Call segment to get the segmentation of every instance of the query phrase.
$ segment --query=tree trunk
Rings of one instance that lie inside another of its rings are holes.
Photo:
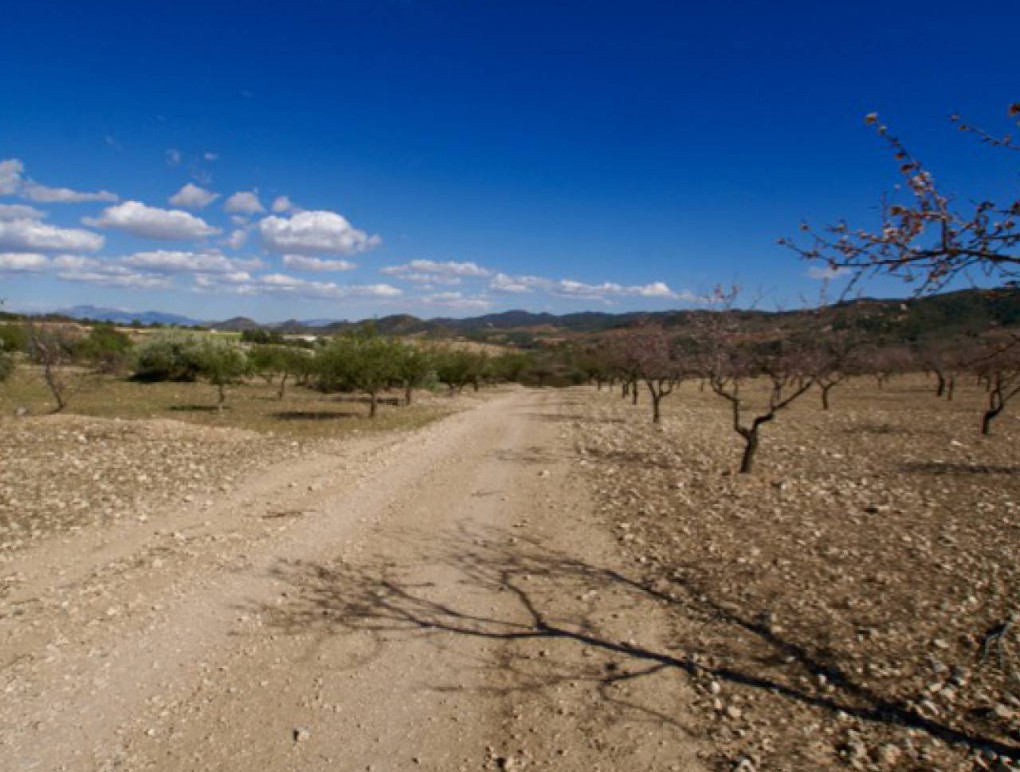
[[[945,397],[947,401],[952,401],[955,387],[955,376],[950,376],[947,382],[946,394]]]
[[[222,410],[225,402],[226,395],[225,388],[225,384],[221,382],[217,384],[218,392],[218,410]]]
[[[66,406],[66,401],[64,397],[64,389],[59,376],[48,363],[44,368],[44,379],[54,398],[57,403],[54,413],[60,413]]]
[[[413,399],[413,388],[411,384],[405,384],[405,391],[404,395],[405,399],[405,406],[411,406]]]
[[[747,474],[752,471],[755,455],[758,448],[758,428],[756,425],[753,429],[749,430],[742,434],[745,441],[745,448],[742,457],[740,469],[740,474]]]
[[[981,431],[982,435],[991,435],[991,423],[1002,411],[1005,405],[1001,388],[997,383],[996,385],[989,393],[989,399],[988,408],[984,414],[982,420],[982,426]]]
[[[629,395],[630,389],[630,382],[625,380],[621,385],[621,398],[625,398]]]
[[[834,385],[835,384],[829,384],[827,385],[821,385],[821,398],[822,406],[824,411],[828,411],[830,409],[829,396],[829,392]]]
[[[637,382],[635,381],[631,388],[631,405],[638,405],[639,391],[637,387]]]
[[[370,410],[369,417],[374,419],[376,417],[377,409],[377,396],[376,392],[370,392]]]
[[[278,399],[283,400],[285,393],[286,382],[288,377],[288,373],[283,373],[281,379],[278,392]]]
[[[942,373],[938,371],[935,371],[937,382],[936,396],[940,398],[945,395],[947,387],[946,379]]]

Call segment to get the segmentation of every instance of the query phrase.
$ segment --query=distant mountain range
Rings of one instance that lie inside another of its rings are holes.
[[[105,308],[88,305],[79,305],[69,308],[61,309],[53,313],[74,319],[107,322],[123,325],[128,325],[135,322],[145,325],[160,325],[195,326],[203,325],[200,321],[176,314],[155,311],[137,312],[113,308]]]
[[[950,336],[980,331],[993,327],[1020,327],[1020,287],[1008,286],[992,290],[971,289],[911,299],[858,299],[839,304],[835,309],[836,316],[855,317],[855,322],[881,334],[907,339],[931,335]],[[527,343],[536,339],[575,334],[590,334],[650,321],[679,331],[705,310],[684,310],[628,313],[584,312],[559,315],[513,310],[464,319],[438,318],[424,320],[408,314],[397,314],[370,320],[380,333],[394,335],[430,334],[467,336],[496,342]],[[323,319],[299,320],[262,324],[243,316],[221,321],[200,321],[179,315],[153,311],[143,313],[84,305],[61,310],[56,314],[80,320],[106,321],[118,324],[197,326],[226,331],[240,331],[262,328],[284,333],[324,335],[342,333],[364,323]],[[765,328],[779,323],[794,326],[813,317],[812,310],[776,312],[737,310],[746,329]]]

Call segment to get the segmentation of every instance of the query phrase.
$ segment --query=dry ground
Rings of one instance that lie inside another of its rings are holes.
[[[559,393],[512,390],[459,399],[461,412],[418,430],[350,438],[325,447],[310,445],[294,456],[191,498],[169,502],[148,499],[147,517],[52,522],[35,541],[8,551],[1,571],[5,585],[0,625],[0,756],[11,769],[563,769],[699,769],[699,747],[688,732],[690,687],[673,667],[643,678],[631,651],[668,648],[667,623],[657,601],[638,586],[602,587],[603,572],[622,569],[612,535],[589,526],[593,506],[586,483],[570,460],[570,438],[560,423]],[[100,437],[111,422],[72,418],[20,418],[42,444],[68,441],[61,431]],[[122,455],[98,477],[124,467],[137,475],[147,458],[141,451]],[[57,474],[67,459],[37,453],[37,475]],[[32,498],[17,476],[7,484],[22,501]],[[246,445],[253,438],[222,430],[228,443]],[[133,428],[140,434],[167,428],[143,422]]]
[[[936,401],[921,379],[900,379],[880,391],[867,381],[839,387],[826,414],[813,395],[766,428],[757,473],[732,475],[739,453],[723,403],[689,383],[666,401],[663,427],[651,427],[648,408],[588,389],[485,392],[446,402],[446,419],[402,432],[350,433],[331,439],[192,425],[166,419],[122,421],[75,416],[4,419],[0,425],[0,580],[0,757],[10,769],[651,769],[1009,769],[1020,748],[1016,630],[982,658],[985,633],[1010,616],[1017,600],[1017,527],[1020,523],[1020,420],[1007,414],[989,440],[976,435],[979,392],[965,388],[952,403]]]
[[[758,470],[751,476],[733,475],[741,447],[722,401],[689,383],[669,400],[663,429],[648,426],[648,410],[603,394],[573,422],[573,436],[598,488],[601,523],[616,530],[618,539],[671,610],[677,645],[698,684],[700,714],[722,767],[744,759],[761,768],[806,770],[835,767],[918,769],[1006,768],[1006,760],[1020,758],[1020,643],[1015,628],[1003,639],[1002,656],[986,635],[1020,609],[1020,422],[1015,411],[1000,418],[994,437],[982,438],[977,431],[983,394],[971,386],[958,393],[953,403],[934,399],[929,381],[915,376],[896,380],[880,391],[871,379],[837,387],[831,412],[821,412],[814,394],[765,428]]]

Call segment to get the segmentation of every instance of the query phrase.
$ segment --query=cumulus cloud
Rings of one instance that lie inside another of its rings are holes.
[[[21,187],[24,168],[23,163],[17,159],[7,159],[0,162],[0,195],[14,195]]]
[[[325,259],[300,255],[288,255],[283,256],[284,265],[295,270],[310,272],[339,272],[357,269],[356,263],[341,259]]]
[[[44,212],[28,205],[18,205],[20,204],[6,205],[0,204],[0,221],[23,220],[23,219],[34,220],[41,220],[46,216]]]
[[[276,213],[288,213],[296,208],[292,201],[286,195],[282,195],[275,198],[271,206],[272,211]]]
[[[248,232],[243,229],[237,229],[232,232],[227,240],[227,243],[230,248],[237,250],[243,247],[247,240],[248,236]]]
[[[118,288],[145,289],[167,289],[173,286],[172,278],[165,276],[149,274],[132,270],[122,265],[102,263],[98,261],[92,261],[79,266],[70,266],[57,273],[58,278],[67,281],[86,283]]]
[[[224,209],[228,214],[253,215],[264,212],[265,210],[259,199],[257,192],[251,191],[239,191],[230,196],[224,203]]]
[[[547,288],[552,285],[553,281],[534,276],[512,276],[499,272],[489,281],[489,288],[494,291],[502,293],[521,293],[532,292]]]
[[[473,262],[457,262],[453,261],[441,262],[420,259],[411,261],[402,265],[388,266],[381,269],[382,273],[394,276],[403,280],[424,284],[437,284],[456,285],[461,283],[462,278],[473,278],[488,277],[492,275],[491,271],[480,266]]]
[[[0,253],[0,273],[27,273],[45,271],[49,266],[49,261],[46,256],[36,253]]]
[[[370,235],[353,227],[342,215],[328,211],[304,211],[287,218],[274,216],[266,217],[259,222],[258,226],[264,246],[272,252],[312,255],[317,254],[352,254],[369,250],[381,244],[380,236]]]
[[[81,270],[89,268],[101,268],[102,262],[97,258],[74,255],[60,255],[53,258],[51,262],[53,266],[59,269],[70,270]]]
[[[157,273],[219,273],[226,274],[258,269],[264,266],[258,259],[241,259],[229,258],[217,252],[201,252],[156,250],[135,253],[120,260],[124,265],[137,269]]]
[[[249,296],[271,296],[310,299],[327,299],[334,300],[356,298],[366,298],[385,299],[398,297],[403,294],[400,289],[384,284],[360,285],[339,285],[333,282],[312,281],[280,273],[252,276],[246,273],[231,275],[200,274],[195,277],[195,288],[200,291],[225,292]]]
[[[117,195],[108,191],[83,192],[61,187],[48,187],[24,176],[24,164],[18,159],[8,159],[0,162],[0,195],[18,195],[29,200],[42,203],[113,202],[120,200]]]
[[[419,301],[428,306],[441,307],[464,310],[484,310],[489,308],[493,305],[488,299],[482,296],[467,296],[459,292],[443,292],[421,297]]]
[[[116,206],[107,208],[99,218],[86,218],[82,221],[88,225],[116,229],[138,237],[162,240],[186,240],[199,239],[220,233],[221,229],[211,226],[202,219],[181,210],[169,210],[152,207],[136,201],[128,201]]]
[[[563,298],[568,298],[607,301],[612,298],[625,297],[638,297],[677,300],[693,302],[698,300],[691,292],[676,292],[663,282],[655,282],[645,285],[623,285],[611,282],[606,282],[599,284],[590,284],[569,279],[556,280],[535,276],[512,276],[499,272],[489,281],[489,289],[495,292],[512,294],[516,293],[541,292]]]
[[[191,183],[187,183],[176,193],[168,199],[169,203],[173,206],[195,209],[199,209],[203,208],[219,198],[219,194],[213,192],[200,187]]]
[[[32,252],[77,251],[94,252],[103,247],[105,240],[101,235],[83,229],[63,228],[45,224],[34,218],[24,218],[5,221],[0,220],[0,250]]]
[[[20,194],[23,198],[42,203],[72,203],[95,202],[115,202],[119,200],[119,196],[111,192],[103,190],[96,192],[83,192],[61,187],[48,187],[27,179],[21,186]]]

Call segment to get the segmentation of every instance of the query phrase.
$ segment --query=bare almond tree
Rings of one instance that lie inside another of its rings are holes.
[[[1020,199],[1002,202],[953,198],[938,184],[935,177],[878,118],[876,113],[865,118],[889,148],[898,166],[906,196],[901,201],[883,200],[879,222],[875,228],[851,227],[845,220],[817,229],[805,223],[800,228],[807,240],[806,245],[785,237],[779,241],[810,260],[825,263],[833,273],[851,272],[853,282],[872,274],[892,275],[918,285],[918,292],[938,290],[960,274],[979,273],[993,279],[1009,281],[1020,277]],[[975,135],[984,143],[1006,151],[1020,151],[1020,144],[1011,134],[999,137],[964,123],[957,115],[950,118],[958,128]],[[1008,107],[1008,119],[1020,127],[1020,102]]]
[[[964,344],[958,340],[927,340],[918,345],[915,355],[916,361],[925,372],[930,374],[936,378],[935,396],[949,401],[953,399],[957,377],[959,373],[966,365],[964,354]]]
[[[648,325],[631,330],[624,338],[631,351],[640,379],[648,389],[652,405],[652,422],[658,425],[661,421],[661,400],[672,393],[684,375],[674,342],[661,326]]]
[[[970,363],[970,368],[986,386],[988,398],[987,407],[982,416],[981,431],[982,435],[990,435],[992,422],[1003,412],[1009,402],[1020,394],[1020,334],[990,336],[983,344],[984,350]]]
[[[720,311],[699,316],[695,343],[699,350],[699,371],[714,393],[729,404],[733,430],[743,439],[744,445],[739,471],[743,474],[752,472],[759,445],[761,428],[810,390],[816,384],[818,368],[825,366],[805,341],[780,336],[761,341],[751,338],[740,328],[734,307],[739,291],[736,287],[729,290],[716,290],[715,302]],[[763,383],[766,393],[763,398],[760,393]]]
[[[25,325],[28,353],[31,359],[41,368],[43,380],[56,402],[55,412],[60,412],[64,410],[73,394],[83,383],[83,375],[72,371],[75,344],[81,336],[73,329],[65,325],[27,321]]]

